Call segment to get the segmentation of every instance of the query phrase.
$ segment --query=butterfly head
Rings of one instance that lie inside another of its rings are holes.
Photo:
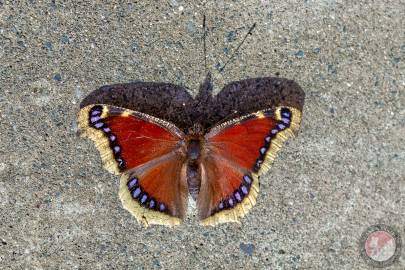
[[[190,137],[194,137],[197,138],[203,135],[205,130],[204,129],[203,125],[200,123],[194,123],[192,127],[188,128],[187,133]]]

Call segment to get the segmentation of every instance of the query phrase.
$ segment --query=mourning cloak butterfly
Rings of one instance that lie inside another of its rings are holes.
[[[230,83],[216,96],[212,96],[212,86],[209,73],[196,98],[192,98],[186,89],[172,84],[140,82],[105,86],[93,92],[82,101],[78,119],[80,128],[84,136],[90,137],[95,143],[101,155],[105,168],[113,173],[122,175],[119,194],[124,207],[133,214],[138,221],[147,224],[177,225],[185,218],[189,194],[196,201],[201,223],[205,225],[214,225],[226,222],[236,221],[247,213],[256,202],[259,189],[259,176],[267,172],[282,144],[289,137],[297,133],[300,124],[304,98],[304,93],[298,84],[290,80],[274,77],[249,79]]]

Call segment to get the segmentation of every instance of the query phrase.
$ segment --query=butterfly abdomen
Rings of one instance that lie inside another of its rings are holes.
[[[196,201],[200,190],[201,183],[200,170],[198,165],[196,164],[188,164],[187,169],[187,180],[188,190],[191,197]]]

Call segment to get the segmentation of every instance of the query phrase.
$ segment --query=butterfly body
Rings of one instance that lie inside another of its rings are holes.
[[[202,224],[209,225],[238,220],[246,214],[255,204],[259,188],[259,176],[267,171],[283,141],[297,132],[301,119],[304,94],[300,87],[290,80],[275,78],[260,78],[231,83],[215,97],[211,96],[212,86],[209,75],[201,85],[199,94],[193,99],[183,88],[169,84],[138,83],[103,87],[92,94],[82,102],[79,114],[79,124],[84,135],[94,140],[100,152],[106,169],[121,176],[120,196],[124,206],[128,210],[143,224],[152,224],[175,225],[181,223],[187,213],[187,196],[196,201],[200,219]]]

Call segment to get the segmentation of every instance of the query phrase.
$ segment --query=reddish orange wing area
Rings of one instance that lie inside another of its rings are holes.
[[[258,186],[253,185],[254,180],[252,174],[247,170],[239,167],[218,155],[207,155],[202,162],[201,177],[202,182],[201,183],[200,192],[197,200],[198,204],[200,219],[204,220],[213,215],[216,217],[220,213],[224,214],[226,209],[232,209],[237,206],[239,210],[244,213],[250,209],[248,204],[253,203],[249,200],[254,200],[255,196],[252,195],[258,193]],[[234,211],[228,215],[226,221],[235,220],[238,218],[237,213]],[[250,193],[250,199],[244,200],[249,194]],[[243,200],[245,204],[240,204]]]
[[[79,121],[82,129],[89,137],[93,138],[97,146],[101,153],[106,169],[114,173],[120,173],[155,159],[172,151],[177,147],[181,137],[181,131],[177,130],[174,126],[160,120],[144,114],[127,110],[117,107],[102,105],[91,105],[81,110],[79,118],[84,118]]]
[[[187,200],[187,182],[185,176],[184,154],[173,152],[155,161],[157,163],[144,165],[131,170],[124,175],[121,181],[120,196],[125,208],[133,214],[138,220],[146,225],[153,224],[169,225],[170,226],[179,224],[184,217],[186,209]]]
[[[261,154],[259,152],[262,147],[268,147],[268,143],[264,142],[271,129],[277,125],[277,120],[268,116],[258,117],[260,116],[253,115],[250,119],[246,119],[236,123],[231,126],[221,130],[209,139],[209,145],[211,153],[218,155],[232,162],[245,169],[253,169],[254,165]]]
[[[135,167],[162,156],[174,150],[179,142],[180,138],[174,135],[164,128],[153,123],[128,115],[130,116],[114,116],[108,117],[105,121],[106,126],[110,128],[114,133],[120,146],[120,156],[125,163],[126,168],[133,168]],[[114,153],[118,152],[113,146]]]
[[[156,224],[173,225],[179,223],[184,211],[184,201],[175,198],[182,197],[181,180],[181,161],[184,157],[181,151],[181,141],[184,134],[172,124],[145,114],[117,107],[105,105],[89,105],[79,111],[79,126],[84,135],[90,137],[95,143],[101,155],[105,168],[112,173],[122,174],[120,194],[124,207],[129,211],[141,222],[145,224]],[[173,190],[179,193],[176,197]],[[134,180],[136,178],[136,186]]]
[[[255,204],[259,189],[259,175],[264,174],[269,168],[284,140],[297,131],[301,118],[301,112],[294,108],[286,107],[280,107],[273,111],[262,111],[225,123],[214,128],[206,135],[204,158],[202,162],[202,179],[198,203],[202,223],[206,225],[214,225],[225,222],[236,221],[247,213]]]

